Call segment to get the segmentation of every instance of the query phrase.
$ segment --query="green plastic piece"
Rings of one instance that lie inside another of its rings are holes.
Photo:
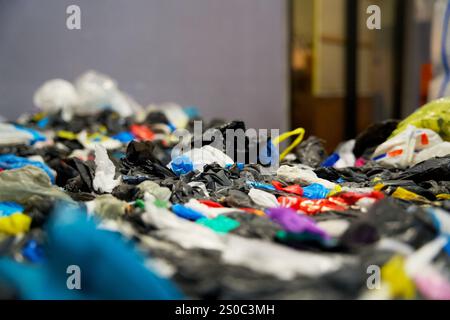
[[[202,218],[196,221],[196,223],[198,223],[207,227],[213,230],[218,233],[227,233],[239,227],[240,223],[237,221],[233,219],[229,218],[225,216],[219,216],[213,219],[203,218]]]
[[[139,200],[136,200],[134,204],[136,206],[134,207],[138,207],[144,209],[145,209],[145,202],[141,199],[137,199]]]

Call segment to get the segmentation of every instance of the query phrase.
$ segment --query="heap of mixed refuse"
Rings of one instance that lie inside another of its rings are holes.
[[[90,70],[72,83],[59,79],[49,81],[36,91],[34,103],[40,112],[22,115],[16,122],[0,122],[0,298],[47,299],[401,299],[450,299],[450,138],[450,98],[433,101],[403,121],[389,120],[371,126],[353,140],[344,142],[329,156],[322,141],[313,135],[303,140],[303,129],[257,141],[246,137],[242,163],[226,152],[227,141],[219,144],[192,135],[194,122],[201,119],[195,107],[183,108],[175,104],[153,105],[143,108],[119,88],[113,79]],[[203,121],[204,130],[247,130],[243,121]],[[192,148],[174,155],[175,147],[180,145],[180,136],[175,133],[182,129],[188,134],[183,137]],[[284,153],[275,148],[285,137],[298,136]],[[255,145],[267,154],[249,162],[248,149]],[[79,271],[80,279],[74,278],[71,270]]]

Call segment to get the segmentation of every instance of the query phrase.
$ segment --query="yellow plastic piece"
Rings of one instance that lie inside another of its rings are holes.
[[[64,139],[71,140],[75,140],[77,139],[77,135],[75,133],[68,131],[64,130],[60,130],[59,132],[58,130],[57,136]]]
[[[450,200],[450,194],[439,194],[435,197],[439,200]]]
[[[429,200],[417,194],[407,190],[401,187],[398,187],[392,195],[392,197],[409,201],[429,202]]]
[[[330,190],[330,191],[327,196],[328,197],[330,197],[338,194],[342,192],[342,187],[339,185],[337,185],[333,188],[335,189]]]
[[[400,133],[409,125],[413,125],[419,128],[423,128],[432,130],[439,134],[445,141],[450,141],[450,98],[444,98],[442,99],[434,100],[420,108],[415,112],[401,122],[399,124],[396,130],[392,133],[391,138]]]
[[[284,133],[277,137],[273,140],[274,145],[278,145],[285,140],[292,136],[297,136],[297,138],[282,152],[280,156],[280,160],[283,160],[286,156],[288,154],[299,144],[302,142],[305,132],[306,131],[302,128],[297,128],[297,129],[287,132]]]
[[[405,261],[403,257],[397,255],[390,259],[381,269],[381,276],[383,281],[389,284],[390,293],[393,298],[414,299],[416,294],[415,286],[413,282],[405,272]]]
[[[21,213],[15,213],[9,216],[0,217],[0,233],[4,233],[12,235],[15,235],[27,232],[29,230],[31,223],[31,217]]]
[[[377,184],[372,188],[376,191],[381,191],[385,185],[381,183],[377,183],[379,184]]]

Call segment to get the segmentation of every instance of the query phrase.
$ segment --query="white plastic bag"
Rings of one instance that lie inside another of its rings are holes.
[[[205,165],[215,163],[219,164],[223,168],[227,165],[232,165],[234,162],[230,157],[221,151],[211,146],[208,145],[201,148],[196,148],[182,154],[178,157],[188,157],[191,161],[193,165],[193,169],[202,172]],[[172,160],[167,166],[168,168],[172,168]]]
[[[330,189],[335,189],[336,184],[327,180],[318,177],[314,171],[310,168],[298,166],[294,166],[282,165],[277,171],[277,176],[287,182],[297,183],[302,184],[309,185],[315,183],[322,184],[325,188]]]
[[[279,207],[279,204],[276,197],[272,194],[265,191],[254,188],[250,189],[250,190],[248,194],[252,201],[258,205],[265,208],[272,208]]]
[[[450,150],[448,144],[443,142],[442,138],[434,131],[427,129],[416,128],[415,126],[409,125],[405,130],[377,147],[372,158],[382,164],[386,166],[405,168],[438,155],[442,156],[447,154]]]

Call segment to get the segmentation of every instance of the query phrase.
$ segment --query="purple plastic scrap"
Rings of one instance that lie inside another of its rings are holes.
[[[330,239],[330,236],[324,231],[317,226],[315,221],[312,218],[298,214],[295,210],[288,208],[272,208],[267,210],[267,215],[275,222],[282,226],[285,231],[294,233],[298,233],[307,232],[317,234],[326,239]]]

